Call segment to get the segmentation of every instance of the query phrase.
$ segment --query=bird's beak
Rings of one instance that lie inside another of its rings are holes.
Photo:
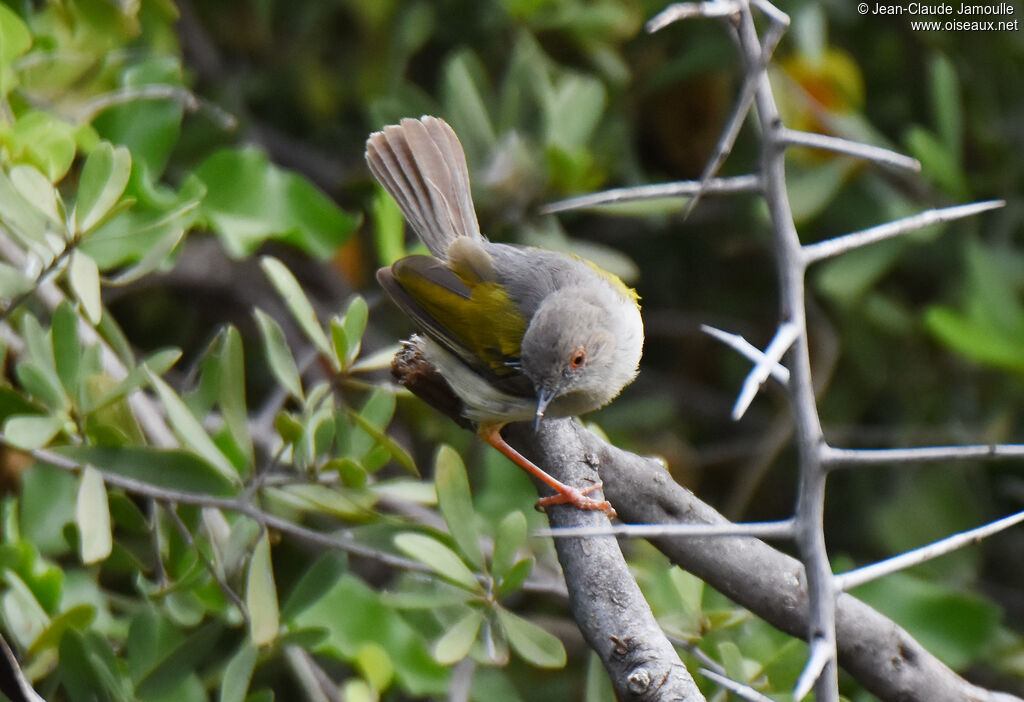
[[[551,401],[556,397],[556,390],[542,387],[538,395],[538,399],[535,422],[534,426],[535,430],[539,429],[539,425],[541,420],[544,416],[546,410]]]

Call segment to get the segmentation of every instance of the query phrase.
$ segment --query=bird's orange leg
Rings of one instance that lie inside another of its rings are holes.
[[[477,431],[482,439],[529,473],[556,491],[557,495],[541,498],[537,504],[542,507],[554,504],[570,504],[584,510],[599,510],[604,512],[610,517],[615,516],[615,511],[608,501],[589,498],[587,494],[603,486],[601,482],[581,490],[565,484],[553,477],[523,456],[506,442],[500,434],[501,425],[482,424]]]

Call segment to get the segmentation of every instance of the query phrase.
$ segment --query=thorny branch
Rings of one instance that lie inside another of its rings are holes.
[[[755,362],[732,413],[738,419],[770,374],[784,385],[792,408],[800,477],[794,518],[771,525],[747,525],[746,535],[792,536],[801,553],[807,610],[803,633],[810,645],[809,660],[793,694],[798,700],[813,689],[818,702],[838,701],[837,648],[837,594],[849,587],[932,558],[1021,522],[1024,516],[1016,515],[839,577],[831,572],[823,530],[826,478],[830,469],[841,466],[952,460],[960,458],[1020,458],[1024,448],[1018,445],[910,448],[875,451],[844,450],[830,447],[823,437],[812,380],[806,318],[805,275],[808,265],[891,237],[1003,206],[1003,201],[983,202],[929,211],[858,232],[807,245],[801,243],[793,218],[786,186],[785,157],[787,148],[797,146],[823,149],[868,160],[885,167],[920,171],[920,162],[890,150],[830,136],[796,131],[783,125],[765,67],[788,22],[788,17],[766,0],[674,3],[647,24],[648,31],[656,31],[676,21],[696,17],[728,18],[744,62],[745,74],[737,104],[698,183],[682,189],[681,184],[624,188],[548,205],[550,212],[671,194],[690,195],[687,214],[704,192],[740,191],[731,179],[713,178],[729,153],[737,133],[753,107],[761,141],[760,171],[742,182],[760,193],[767,204],[775,240],[774,248],[780,292],[778,330],[769,348],[761,352],[739,337],[718,330],[704,329]],[[720,541],[737,532],[717,524],[702,531],[691,524],[671,526],[660,532],[651,524],[609,530],[616,533],[653,537],[656,545],[671,534],[697,543],[714,535]],[[770,20],[762,41],[753,22],[751,3]],[[626,521],[632,521],[613,496],[612,501]],[[614,489],[608,476],[602,473],[612,495]],[[947,698],[941,694],[923,699]],[[985,692],[993,699],[1005,697]]]

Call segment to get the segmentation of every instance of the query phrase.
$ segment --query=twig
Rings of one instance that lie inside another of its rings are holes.
[[[701,649],[697,644],[675,636],[669,635],[667,637],[673,645],[681,648],[700,662],[705,667],[704,670],[711,670],[722,675],[726,674],[725,668]]]
[[[191,532],[178,514],[174,503],[161,503],[169,517],[188,547],[194,550],[203,565],[225,595],[238,610],[245,621],[249,622],[249,615],[246,605],[230,586],[218,573],[215,564],[209,560],[196,543]]]
[[[759,363],[766,357],[762,351],[739,335],[724,331],[703,323],[700,328],[705,333],[720,341],[755,363]],[[770,367],[770,375],[783,385],[788,383],[790,374],[788,369],[780,363],[776,363]]]
[[[607,526],[538,529],[534,532],[534,536],[561,538],[603,536],[609,535],[639,538],[671,537],[684,537],[745,536],[763,538],[792,539],[795,532],[792,519],[770,522],[709,524],[635,524]]]
[[[848,591],[858,586],[893,573],[915,566],[981,540],[1018,524],[1024,522],[1024,510],[974,529],[956,534],[923,547],[909,551],[885,560],[835,576],[834,581],[837,590]]]
[[[835,653],[834,644],[823,638],[816,638],[812,641],[811,650],[807,662],[798,680],[793,693],[793,700],[802,700],[817,684],[824,674],[828,666],[832,663]]]
[[[885,148],[861,143],[838,137],[784,128],[781,134],[785,146],[802,146],[849,155],[890,167],[918,172],[922,169],[920,162],[916,159]]]
[[[684,181],[620,188],[574,197],[545,205],[538,210],[543,214],[644,200],[677,197],[692,197],[701,192],[705,194],[733,194],[755,192],[760,190],[760,178],[756,175],[745,175],[725,178],[711,178],[703,187],[700,181]]]
[[[925,227],[958,219],[1005,206],[1005,200],[993,200],[982,202],[931,210],[853,233],[839,236],[812,244],[803,246],[803,264],[807,265],[880,241],[914,231]]]
[[[330,678],[309,654],[306,650],[297,645],[287,645],[284,651],[284,655],[304,694],[305,699],[309,702],[343,702],[344,698],[340,694],[337,683]]]
[[[166,84],[149,84],[120,89],[99,95],[83,105],[75,111],[73,119],[81,123],[91,122],[98,114],[113,106],[139,100],[170,100],[180,103],[184,109],[190,112],[203,112],[222,130],[231,131],[237,127],[237,118],[216,105],[196,96],[193,92],[181,86]]]
[[[742,387],[731,414],[733,421],[741,419],[752,402],[758,391],[772,373],[774,368],[779,365],[780,360],[793,344],[799,335],[798,327],[790,322],[783,322],[779,327],[774,337],[760,358],[747,376]]]
[[[646,23],[645,30],[649,33],[654,33],[675,22],[696,17],[717,18],[726,17],[737,14],[740,10],[740,2],[725,0],[710,0],[705,2],[678,2],[667,7]]]
[[[687,219],[700,200],[709,180],[717,174],[731,152],[742,126],[751,110],[760,78],[764,74],[777,46],[789,24],[789,17],[784,13],[778,12],[769,16],[771,21],[761,45],[760,57],[756,65],[749,65],[745,67],[743,82],[739,96],[725,128],[717,141],[714,153],[705,165],[700,177],[701,188],[688,202],[683,213],[683,220]]]
[[[96,467],[107,485],[123,489],[133,494],[148,497],[160,502],[210,507],[232,511],[247,516],[265,527],[274,529],[312,545],[334,549],[356,556],[370,559],[397,569],[426,573],[433,572],[430,568],[416,561],[382,551],[357,543],[350,538],[350,532],[346,532],[347,538],[323,533],[306,528],[267,512],[246,501],[236,498],[222,498],[207,494],[184,491],[157,486]],[[14,450],[28,454],[38,461],[69,471],[78,472],[85,468],[82,464],[47,449],[24,450],[12,445],[4,435],[0,434],[0,444]],[[479,578],[483,583],[487,578],[480,574]]]
[[[829,468],[841,468],[859,466],[875,466],[885,464],[940,462],[967,460],[996,460],[1024,458],[1024,444],[981,444],[975,445],[920,447],[889,449],[846,449],[827,446],[822,446],[822,459]]]
[[[736,695],[742,699],[751,702],[775,702],[752,687],[736,681],[722,674],[706,668],[701,668],[697,671],[705,677],[713,681],[722,687]]]

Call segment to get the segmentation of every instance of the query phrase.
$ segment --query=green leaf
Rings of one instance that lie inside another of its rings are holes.
[[[344,491],[326,485],[314,484],[295,484],[267,490],[267,496],[280,499],[301,510],[323,513],[349,520],[366,519],[373,514],[372,507],[377,497],[369,491]]]
[[[87,446],[64,446],[51,449],[56,453],[84,465],[102,466],[103,470],[159,487],[227,498],[236,494],[237,477],[233,480],[191,452],[145,447],[124,446],[115,448]]]
[[[34,415],[14,415],[7,418],[4,424],[3,432],[6,439],[12,446],[24,450],[33,450],[45,447],[64,426],[64,420],[58,417]]]
[[[333,345],[329,342],[309,301],[298,282],[289,270],[278,260],[269,256],[265,256],[260,259],[261,267],[285,302],[300,327],[321,354],[330,361],[335,370],[340,370],[340,362],[335,354]]]
[[[966,178],[955,154],[932,133],[925,128],[915,125],[909,129],[905,138],[909,153],[921,162],[922,175],[954,197],[960,200],[968,199],[970,191]]]
[[[219,702],[244,702],[251,680],[257,658],[257,650],[249,641],[244,640],[225,668],[220,687]]]
[[[246,148],[241,150],[227,149],[216,152],[196,169],[195,174],[206,186],[207,195],[202,204],[202,213],[233,256],[241,257],[253,253],[266,238],[281,239],[315,256],[323,258],[330,255],[347,240],[358,224],[358,219],[343,212],[331,200],[300,176],[272,165],[264,152],[254,148]]]
[[[24,244],[41,244],[44,239],[44,235],[47,230],[46,216],[30,203],[20,194],[7,174],[0,170],[0,215],[1,219]]]
[[[235,326],[230,326],[222,333],[221,364],[218,398],[223,419],[232,438],[251,466],[253,459],[253,446],[249,431],[245,389],[245,372],[244,355],[241,336]]]
[[[76,231],[80,233],[89,232],[107,216],[123,194],[131,172],[131,154],[125,146],[114,146],[108,142],[102,142],[87,157],[81,173],[75,210]]]
[[[501,607],[497,607],[495,611],[513,650],[526,661],[536,666],[544,668],[560,668],[566,664],[566,652],[559,639],[540,627]]]
[[[383,266],[389,266],[406,254],[404,239],[404,222],[403,215],[395,202],[379,184],[375,189],[371,203],[371,210],[374,227],[374,241],[379,264]]]
[[[961,104],[960,87],[956,72],[950,59],[945,54],[937,53],[931,57],[929,65],[929,94],[932,111],[935,116],[937,133],[954,159],[959,163],[962,153],[963,118]]]
[[[522,558],[505,571],[501,578],[497,590],[498,597],[504,597],[518,590],[529,576],[532,571],[534,564],[533,558]]]
[[[71,287],[80,303],[87,318],[94,325],[99,324],[103,310],[101,296],[100,279],[98,267],[94,260],[79,250],[72,253],[69,269],[69,280]]]
[[[606,103],[606,92],[604,86],[598,79],[591,76],[570,73],[566,75],[551,89],[542,93],[542,104],[546,143],[567,151],[575,151],[585,147],[602,116]]]
[[[497,579],[502,579],[508,570],[512,566],[517,552],[524,545],[527,535],[527,523],[526,518],[520,511],[516,510],[509,513],[498,525],[494,540],[494,549],[491,566],[491,573]]]
[[[1002,332],[980,324],[951,309],[943,307],[933,307],[926,312],[924,322],[929,332],[943,344],[954,351],[976,362],[1017,372],[1024,372],[1024,356],[1021,352],[1021,339],[1010,336]]]
[[[394,542],[397,548],[411,558],[430,567],[439,577],[467,590],[478,592],[482,591],[482,587],[470,569],[454,551],[436,539],[419,533],[411,532],[404,532],[394,536]]]
[[[181,233],[193,227],[199,216],[199,205],[205,193],[203,185],[194,179],[187,179],[171,201],[154,210],[139,208],[121,209],[93,231],[80,245],[80,249],[96,260],[101,270],[129,266],[110,279],[113,284],[123,284],[142,275],[146,269],[152,270],[164,263],[176,240],[180,240]]]
[[[66,631],[70,629],[81,631],[85,629],[96,619],[97,608],[89,604],[80,604],[70,608],[51,620],[50,625],[35,639],[28,651],[29,656],[35,656],[48,649],[57,647]]]
[[[286,599],[281,611],[281,619],[290,625],[296,617],[313,605],[332,588],[334,584],[347,570],[347,560],[344,555],[334,552],[325,552],[311,566],[307,568]]]
[[[224,629],[223,622],[212,620],[201,626],[170,650],[138,683],[136,691],[139,698],[150,699],[173,692],[181,684],[182,678],[206,665],[213,651],[215,651]]]
[[[28,51],[32,44],[32,36],[30,30],[14,10],[5,5],[0,5],[0,63],[7,67],[17,58]],[[3,95],[6,95],[10,87],[5,76]]]
[[[109,278],[108,283],[112,285],[125,285],[140,279],[151,273],[165,263],[172,252],[184,238],[187,222],[182,212],[181,222],[178,226],[171,225],[162,227],[158,238],[152,246],[148,246],[145,253],[135,264],[128,267]],[[193,204],[198,207],[198,202]]]
[[[254,312],[263,340],[268,363],[272,372],[280,384],[295,398],[300,401],[304,398],[300,377],[294,359],[286,341],[284,333],[276,321],[260,309],[255,309]]]
[[[449,445],[442,445],[438,450],[435,462],[435,483],[440,511],[449,529],[451,536],[471,566],[478,570],[482,570],[484,566],[483,556],[479,546],[477,532],[475,528],[476,517],[472,502],[469,483],[464,465],[458,453]]]
[[[382,448],[411,474],[418,476],[419,472],[410,454],[387,434],[378,428],[361,414],[347,410],[348,415],[364,431]],[[364,457],[364,462],[368,463],[367,458],[372,455],[372,451]],[[368,465],[367,470],[375,470]]]
[[[18,165],[11,169],[10,176],[11,182],[24,199],[47,217],[52,225],[56,225],[61,232],[64,228],[64,223],[58,203],[58,195],[56,190],[47,178],[36,167],[29,165]]]
[[[234,484],[241,483],[238,474],[226,457],[214,443],[198,421],[174,390],[161,379],[147,369],[146,373],[150,383],[159,396],[168,416],[168,420],[186,447],[192,450],[220,472],[223,477]]]
[[[467,154],[480,154],[489,153],[494,147],[497,140],[482,93],[489,90],[485,83],[485,72],[479,60],[470,50],[466,49],[455,54],[444,67],[441,87],[443,98],[450,120],[466,149]]]
[[[115,700],[120,702],[132,699],[129,681],[120,673],[117,661],[109,643],[95,631],[78,632],[74,630],[67,630],[59,645],[60,678],[69,702],[92,702],[96,700]]]
[[[18,269],[4,262],[0,262],[0,298],[8,303],[14,298],[34,288],[34,281],[29,279]]]
[[[113,143],[124,145],[130,149],[135,171],[132,180],[152,181],[159,178],[180,136],[180,125],[185,104],[183,100],[171,98],[162,100],[140,99],[117,103],[103,111],[92,120],[93,125],[102,137]],[[171,52],[159,52],[153,56],[146,57],[119,72],[120,91],[129,91],[146,86],[182,86],[183,79],[180,59]],[[140,193],[144,186],[140,184],[133,189]],[[127,189],[132,190],[134,183],[130,183]]]
[[[0,610],[6,630],[20,647],[27,648],[44,633],[50,625],[50,619],[26,584],[11,569],[5,569],[2,573],[2,578],[7,586],[6,591],[0,594]]]
[[[81,351],[78,334],[78,316],[71,304],[65,301],[58,307],[53,316],[51,329],[56,371],[65,391],[69,397],[77,397]]]
[[[394,674],[394,669],[389,652],[376,642],[367,642],[360,647],[355,656],[355,664],[361,674],[369,683],[372,689],[378,691],[385,690],[389,685]],[[378,696],[374,695],[372,699],[376,700]]]
[[[381,595],[352,574],[345,573],[330,581],[328,591],[296,618],[293,627],[316,627],[328,630],[328,639],[318,648],[317,653],[327,656],[332,660],[355,661],[367,642],[377,643],[389,655],[394,667],[394,676],[404,695],[416,698],[443,699],[447,693],[449,682],[449,673],[432,659],[421,635],[398,613],[381,601]]]
[[[998,629],[1001,616],[999,607],[979,594],[955,591],[947,586],[906,573],[897,573],[854,589],[853,594],[871,605],[903,627],[928,650],[955,669],[965,668],[975,661],[984,659]]]
[[[833,202],[842,190],[846,180],[857,164],[852,158],[837,158],[824,163],[814,163],[813,167],[797,169],[793,167],[793,173],[787,176],[787,188],[790,198],[794,221],[799,224],[811,221]]]
[[[362,339],[368,320],[368,306],[362,296],[357,295],[352,298],[347,308],[341,324],[346,342],[345,353],[338,352],[344,368],[349,368],[358,356],[360,351]]]
[[[267,645],[276,638],[280,624],[276,587],[271,562],[271,556],[268,534],[265,532],[255,546],[248,571],[245,600],[250,619],[249,625],[250,637],[255,646]]]
[[[467,656],[479,632],[483,619],[482,614],[475,609],[470,609],[462,618],[449,628],[447,632],[434,644],[433,655],[438,662],[444,665],[454,664]]]
[[[76,503],[76,522],[79,528],[80,542],[79,547],[82,563],[89,564],[106,559],[112,551],[112,538],[110,514],[106,488],[99,471],[89,465],[82,472]]]
[[[62,179],[69,169],[74,159],[77,149],[75,138],[75,127],[59,119],[49,112],[30,110],[19,116],[7,140],[7,146],[13,162],[30,164],[36,166],[53,184]]]

